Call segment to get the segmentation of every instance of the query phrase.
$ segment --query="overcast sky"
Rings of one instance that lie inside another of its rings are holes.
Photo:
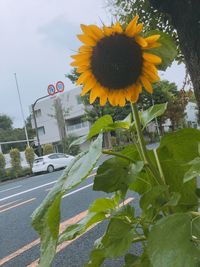
[[[105,6],[105,0],[16,0],[0,0],[0,8],[1,12],[0,19],[0,34],[1,38],[0,61],[0,113],[8,114],[14,121],[14,127],[21,127],[23,124],[14,77],[13,73],[17,73],[18,82],[19,84],[25,117],[29,116],[29,107],[37,98],[46,94],[48,84],[55,83],[59,80],[64,81],[67,90],[75,87],[65,78],[64,74],[70,72],[70,56],[76,51],[79,44],[75,35],[80,33],[80,24],[95,23],[101,25],[101,20],[108,24],[111,20],[111,16]],[[177,66],[175,63],[172,68],[168,69],[167,72],[161,74],[161,77],[176,82],[180,88],[184,77],[184,66]]]

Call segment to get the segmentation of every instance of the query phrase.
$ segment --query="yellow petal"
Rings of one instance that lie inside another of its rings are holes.
[[[131,20],[126,29],[126,31],[125,31],[128,36],[132,36],[132,33],[135,31],[138,19],[139,19],[139,16],[135,16],[133,20]]]
[[[92,89],[92,91],[90,93],[90,104],[94,103],[94,102],[98,96],[98,91],[94,89]]]
[[[89,46],[85,45],[84,45],[79,48],[79,52],[84,53],[92,52],[93,48]]]
[[[141,23],[139,23],[136,27],[134,34],[134,35],[138,34],[142,31],[143,27],[143,24]]]
[[[87,79],[91,78],[92,75],[90,71],[85,71],[85,72],[81,74],[76,82],[77,85],[79,85],[86,82],[87,80]]]
[[[113,33],[113,29],[109,27],[104,26],[103,29],[105,35],[108,36],[112,35]]]
[[[84,33],[89,37],[96,41],[98,41],[103,37],[103,33],[101,32],[102,33],[100,37],[99,37],[98,33],[99,33],[99,31],[97,32],[96,28],[97,27],[98,28],[97,26],[95,27],[94,26],[96,25],[88,25],[88,26],[81,24],[81,28]],[[100,31],[102,30],[99,29]]]
[[[120,107],[124,107],[126,103],[125,97],[122,97],[120,98],[118,103]]]
[[[161,46],[161,44],[157,42],[149,44],[143,49],[149,49],[156,48]]]
[[[162,62],[161,58],[153,54],[147,53],[143,53],[143,58],[147,61],[154,64],[160,64]]]
[[[81,54],[73,55],[70,57],[78,61],[81,60],[79,61],[85,60],[89,60],[91,56],[91,54],[89,53],[79,53]]]
[[[156,35],[152,35],[148,37],[144,38],[146,39],[144,40],[150,44],[156,42],[160,37],[160,35],[158,34]]]
[[[107,95],[105,94],[101,96],[100,99],[100,106],[105,106],[105,105],[107,101]]]
[[[83,43],[90,46],[95,46],[96,45],[96,41],[90,37],[84,34],[80,35],[77,35],[78,39]]]
[[[96,84],[96,80],[93,75],[85,82],[85,85],[82,90],[82,95],[84,95],[92,89]]]
[[[77,73],[81,73],[86,71],[90,68],[88,66],[82,65],[84,66],[79,66],[76,70]]]
[[[136,103],[138,99],[139,95],[139,91],[135,90],[132,95],[131,100],[132,103]]]
[[[160,80],[160,78],[156,73],[151,71],[147,69],[144,69],[143,72],[144,75],[148,77],[151,82],[155,82]]]
[[[119,22],[116,23],[116,24],[112,26],[114,32],[118,33],[122,33],[123,31],[123,30]]]
[[[138,35],[139,36],[135,36],[134,38],[137,43],[142,47],[146,47],[147,45],[147,41],[146,43],[145,39]]]
[[[103,32],[98,26],[94,25],[89,25],[89,26],[91,29],[95,34],[98,38],[99,39],[103,38],[104,37],[104,33]]]
[[[147,78],[143,75],[139,77],[141,78],[140,79],[143,85],[147,92],[152,93],[153,91],[152,85],[151,84]]]

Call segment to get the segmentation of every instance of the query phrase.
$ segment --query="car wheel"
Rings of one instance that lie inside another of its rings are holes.
[[[50,173],[52,173],[54,171],[54,167],[51,165],[50,164],[47,168],[47,172]]]

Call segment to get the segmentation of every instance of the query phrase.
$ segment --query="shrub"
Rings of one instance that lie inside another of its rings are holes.
[[[32,168],[35,157],[34,150],[32,147],[26,147],[25,154],[26,160],[30,167],[31,172],[32,172]]]
[[[12,167],[11,172],[14,177],[18,177],[20,175],[21,171],[22,167],[21,169],[21,164],[20,153],[18,149],[16,147],[15,149],[11,149],[10,151],[11,165]]]
[[[5,169],[6,163],[5,158],[3,154],[4,153],[0,153],[0,181],[1,179],[1,178],[5,176]]]
[[[43,150],[43,155],[47,155],[53,153],[54,152],[53,145],[51,144],[45,144],[42,146]]]
[[[64,153],[75,156],[76,155],[80,153],[80,147],[79,145],[75,145],[70,147],[71,143],[77,139],[78,138],[72,135],[70,135],[65,138],[63,144],[64,142]]]

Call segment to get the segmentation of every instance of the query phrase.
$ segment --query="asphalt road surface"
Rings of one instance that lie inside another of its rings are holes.
[[[34,230],[31,225],[31,214],[43,200],[63,171],[58,171],[53,173],[40,175],[7,183],[0,184],[0,266],[11,267],[22,267],[27,266],[32,267],[37,266],[37,260],[39,257],[39,241],[37,233]],[[66,243],[63,247],[60,247],[52,266],[62,267],[66,266],[73,267],[82,267],[88,260],[90,250],[92,249],[94,241],[102,235],[106,227],[105,223],[101,223],[74,241]],[[62,200],[62,224],[70,224],[74,220],[78,221],[84,216],[91,202],[99,197],[105,196],[104,193],[92,191],[93,178],[96,170],[94,169],[91,176],[83,183],[76,188],[67,193]],[[103,266],[106,267],[119,266],[123,266],[123,259],[119,259],[112,261],[106,261]]]

